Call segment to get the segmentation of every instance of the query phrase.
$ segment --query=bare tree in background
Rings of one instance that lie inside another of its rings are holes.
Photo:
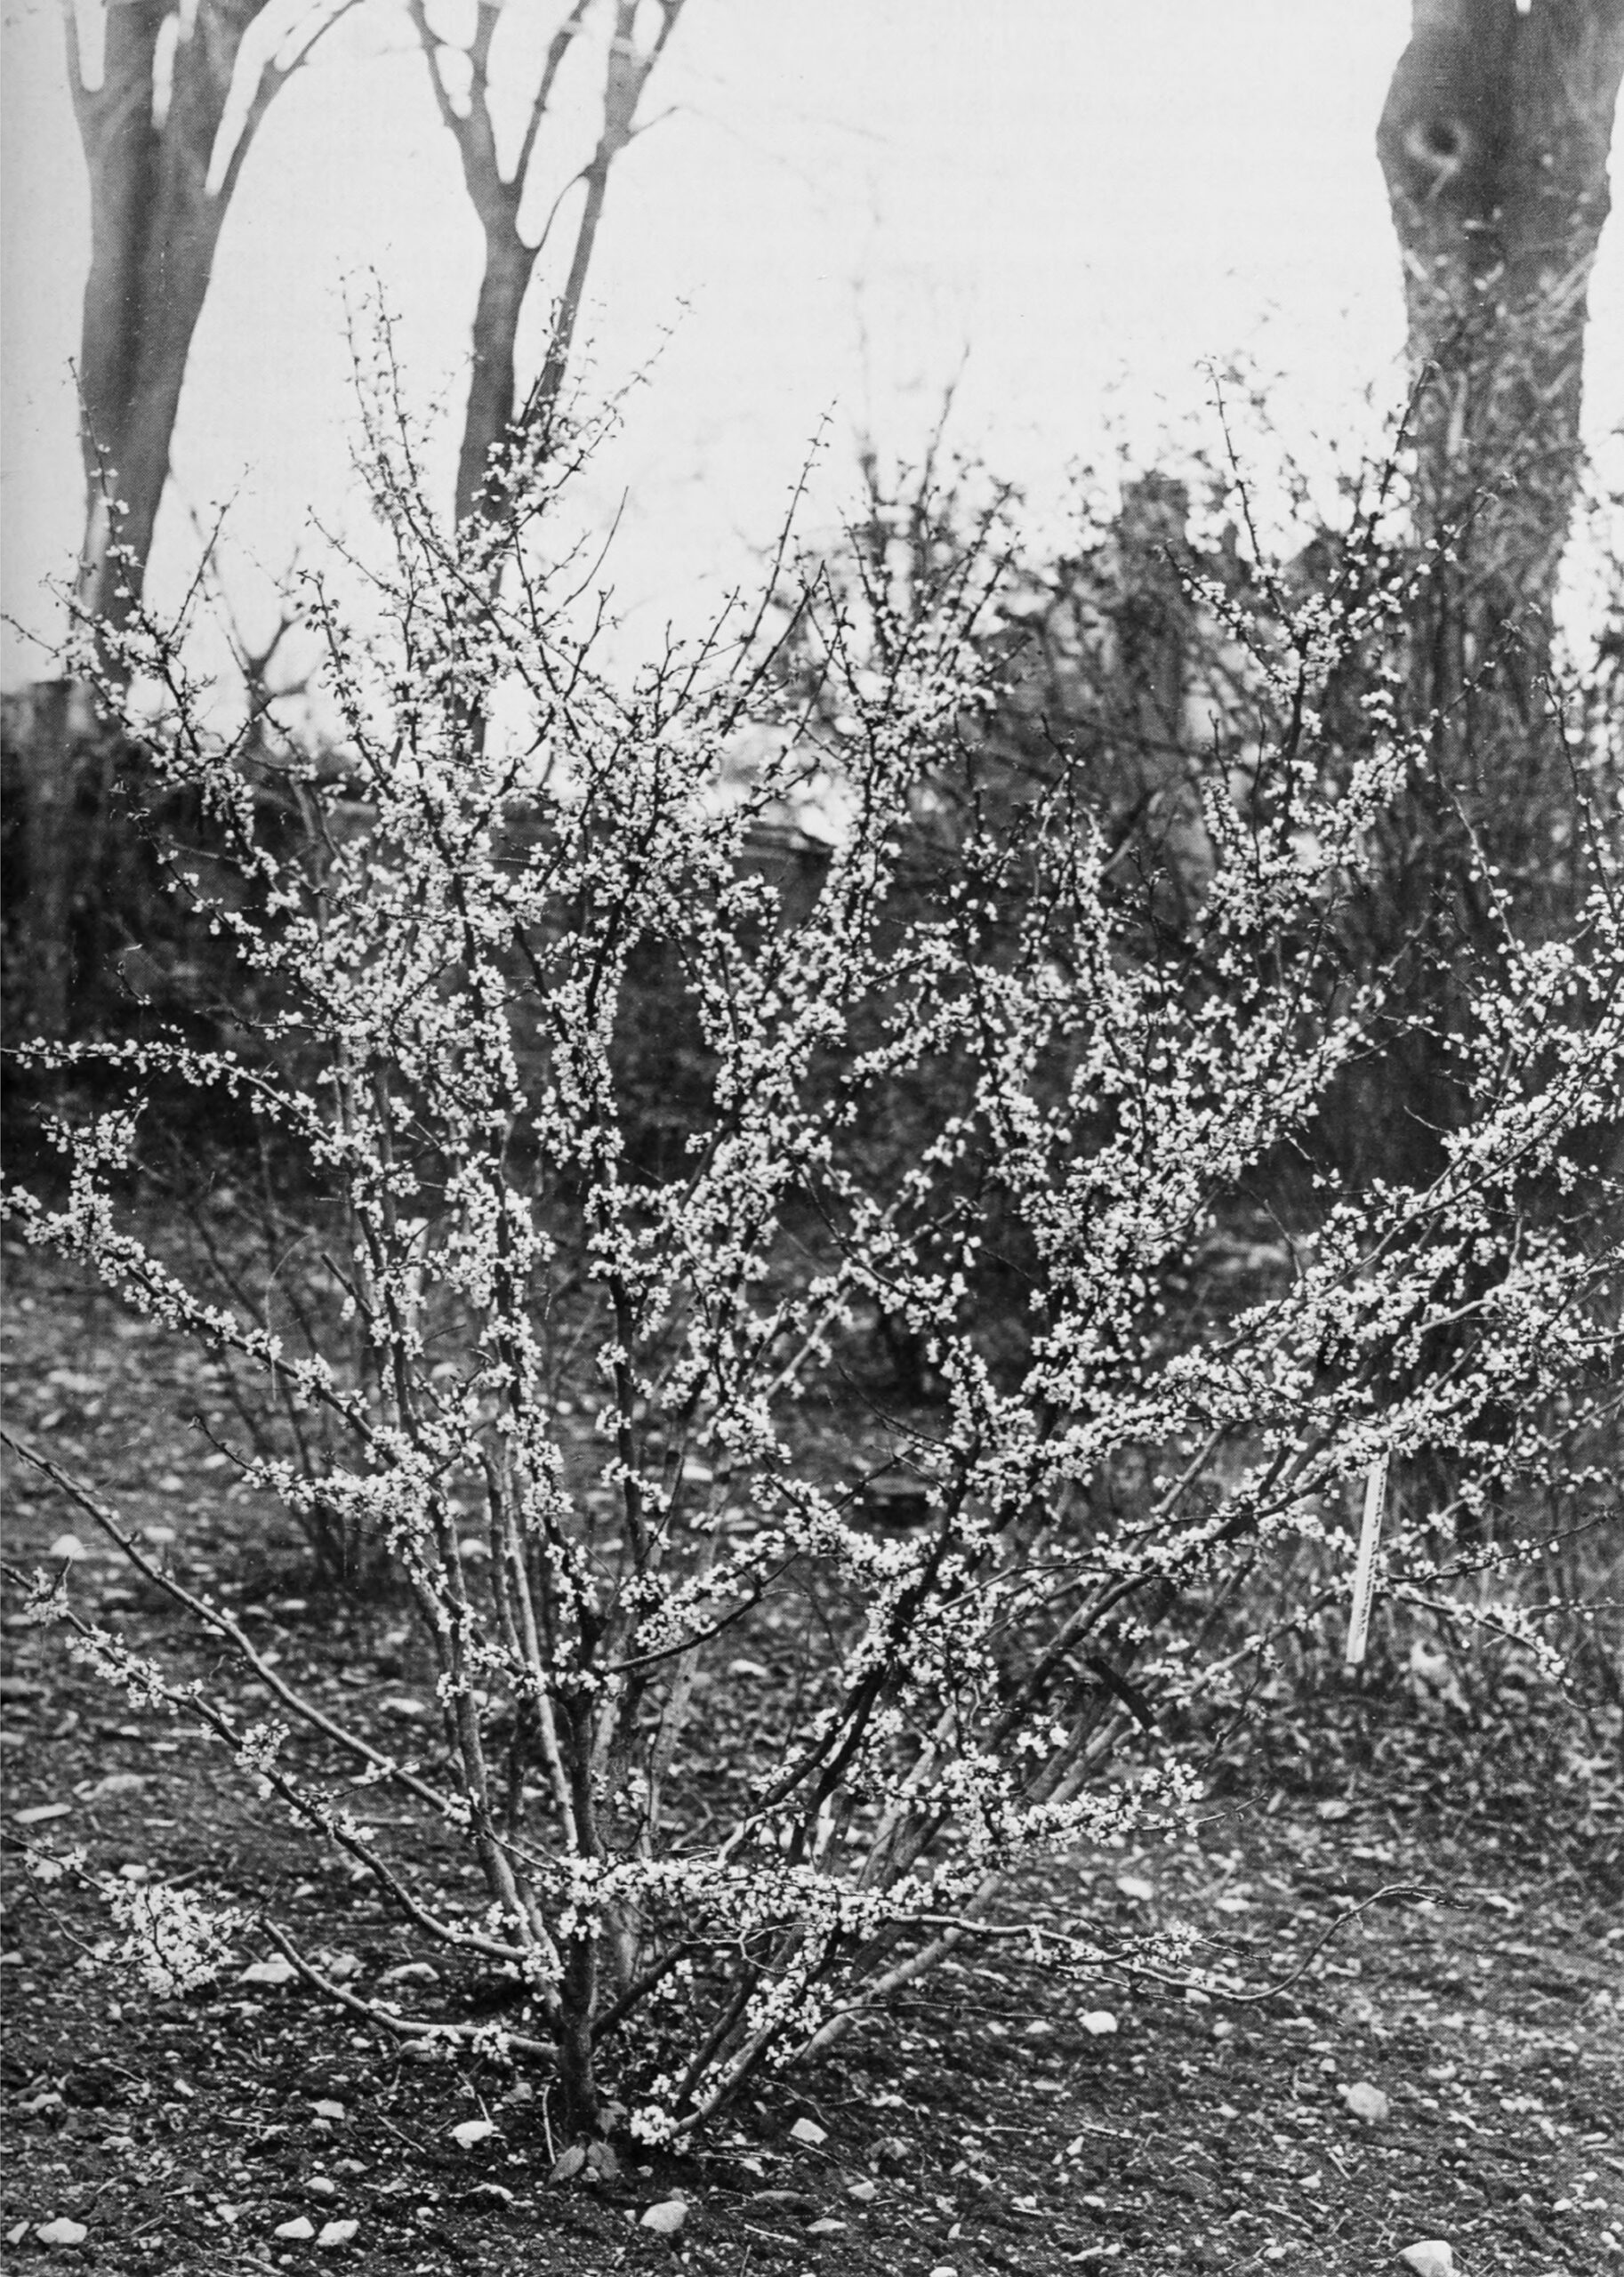
[[[1525,691],[1548,662],[1552,607],[1578,479],[1588,284],[1609,205],[1608,151],[1624,56],[1624,0],[1413,0],[1412,36],[1396,68],[1377,138],[1404,267],[1411,362],[1422,383],[1418,418],[1418,519],[1423,537],[1452,537],[1460,565],[1447,622],[1437,626],[1434,695],[1447,703],[1497,647],[1524,661],[1505,674]]]
[[[77,623],[100,636],[125,625],[141,596],[170,463],[170,450],[191,344],[205,299],[222,225],[253,139],[272,101],[350,0],[322,0],[290,9],[277,0],[118,0],[99,11],[66,9],[68,71],[91,192],[91,256],[83,307],[78,380],[86,510],[73,607]],[[12,988],[24,1023],[35,1031],[61,1035],[68,1025],[76,904],[97,892],[106,759],[85,687],[58,680],[28,690],[11,707],[10,736],[22,776],[20,892],[11,927],[21,951]]]
[[[550,41],[509,171],[503,172],[491,103],[493,57],[504,12],[498,0],[477,0],[472,38],[462,48],[435,29],[427,0],[408,0],[443,121],[455,140],[469,194],[485,236],[485,260],[472,336],[472,371],[457,474],[455,510],[459,522],[474,514],[500,515],[504,499],[499,455],[509,443],[546,433],[556,412],[580,315],[614,163],[638,131],[638,112],[647,84],[674,30],[685,0],[614,0],[604,79],[601,128],[591,156],[569,185],[584,190],[571,259],[553,316],[540,375],[520,406],[516,357],[518,326],[547,229],[531,241],[521,234],[519,221],[543,130],[570,52],[589,28],[596,0],[575,0]],[[549,225],[563,203],[562,193],[548,216]]]
[[[70,81],[91,189],[92,252],[84,303],[79,378],[87,521],[76,601],[85,620],[113,627],[124,622],[141,591],[169,467],[169,453],[191,342],[203,309],[222,225],[251,143],[271,101],[344,8],[347,0],[319,0],[293,17],[275,0],[116,0],[100,14],[100,53],[67,12]]]

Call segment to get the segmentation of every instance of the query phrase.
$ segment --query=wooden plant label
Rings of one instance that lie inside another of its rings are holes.
[[[1360,1666],[1364,1659],[1373,1593],[1375,1561],[1384,1510],[1389,1457],[1384,1452],[1373,1460],[1367,1478],[1344,1662],[1350,1669]]]

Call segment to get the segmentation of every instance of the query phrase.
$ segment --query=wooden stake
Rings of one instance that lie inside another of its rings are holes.
[[[1385,1452],[1374,1460],[1367,1479],[1344,1663],[1350,1670],[1360,1666],[1364,1659],[1373,1593],[1375,1559],[1384,1512],[1389,1457]]]

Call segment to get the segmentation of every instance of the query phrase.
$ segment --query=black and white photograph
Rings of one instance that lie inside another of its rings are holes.
[[[1,2262],[21,2277],[1624,2277],[1624,216],[1610,216],[1624,0],[5,0],[0,13],[0,1138]]]

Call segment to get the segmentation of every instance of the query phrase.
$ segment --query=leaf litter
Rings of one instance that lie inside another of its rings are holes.
[[[679,2249],[689,2269],[766,2277],[876,2277],[903,2269],[1030,2277],[1119,2263],[1342,2277],[1388,2265],[1425,2277],[1511,2277],[1601,2269],[1624,2251],[1624,2171],[1613,2116],[1624,2103],[1619,2018],[1624,1849],[1607,1748],[1557,1771],[1443,1722],[1360,1721],[1344,1702],[1298,1718],[1314,1757],[1258,1746],[1230,1767],[1235,1806],[1181,1849],[1063,1861],[1035,1896],[1061,1921],[1109,1903],[1194,1922],[1222,1969],[1258,1954],[1303,1972],[1281,1997],[1250,2007],[1128,1981],[1094,2009],[1007,1953],[970,1955],[896,2007],[894,2029],[741,2103],[689,2155],[642,2157],[551,2138],[547,2080],[385,2045],[318,2004],[284,1958],[250,1959],[200,1992],[157,2000],[111,1970],[105,1916],[68,1880],[41,1886],[20,1863],[70,1830],[97,1868],[277,1902],[350,1976],[410,1988],[414,2011],[455,2013],[462,1988],[424,1969],[363,1887],[294,1850],[207,1750],[149,1718],[133,1723],[43,1632],[12,1630],[0,1694],[8,1718],[6,1952],[12,2031],[1,2069],[12,2121],[3,2235],[48,2267],[60,2254],[139,2276],[261,2265],[313,2251],[359,2273],[613,2271]],[[84,1293],[28,1258],[20,1421],[76,1374],[100,1403],[75,1426],[133,1479],[180,1480],[196,1498],[171,1536],[197,1578],[233,1586],[309,1682],[345,1686],[384,1719],[406,1700],[395,1616],[308,1608],[297,1547],[199,1475],[196,1380],[166,1404],[141,1332],[104,1345],[93,1379],[82,1363]],[[139,1649],[185,1649],[165,1611],[102,1560],[74,1561]],[[1365,1911],[1316,1949],[1321,1934],[1389,1879],[1435,1886],[1443,1848],[1472,1879],[1440,1900]],[[25,1562],[59,1546],[64,1513],[34,1493],[16,1498],[12,1542]]]

